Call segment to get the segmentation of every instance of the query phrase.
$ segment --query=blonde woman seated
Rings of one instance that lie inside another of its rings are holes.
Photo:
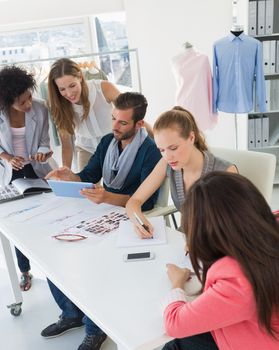
[[[176,107],[162,114],[155,123],[153,129],[155,142],[162,155],[162,159],[157,164],[152,172],[129,200],[126,205],[127,212],[130,219],[134,222],[136,231],[143,238],[152,238],[153,228],[140,209],[144,202],[160,187],[167,176],[170,178],[170,189],[172,199],[177,209],[180,210],[186,198],[188,190],[194,182],[207,173],[218,170],[237,173],[236,167],[232,164],[222,159],[216,157],[209,151],[202,135],[198,128],[193,116],[190,112],[180,107]],[[136,222],[134,215],[135,212],[148,227],[148,231]]]

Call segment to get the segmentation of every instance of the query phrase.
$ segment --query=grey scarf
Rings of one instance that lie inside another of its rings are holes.
[[[102,171],[103,173],[103,180],[106,186],[115,189],[120,189],[122,188],[127,176],[131,169],[139,149],[142,144],[147,136],[147,132],[145,128],[140,128],[137,132],[131,143],[126,146],[119,156],[118,142],[114,137],[109,146],[105,157]],[[117,173],[115,176],[115,171]]]

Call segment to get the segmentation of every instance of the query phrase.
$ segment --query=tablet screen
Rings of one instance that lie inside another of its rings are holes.
[[[95,185],[91,183],[83,182],[61,181],[63,180],[47,180],[48,183],[52,190],[56,196],[68,197],[81,198],[85,198],[84,196],[80,195],[79,191],[85,188],[94,188]]]

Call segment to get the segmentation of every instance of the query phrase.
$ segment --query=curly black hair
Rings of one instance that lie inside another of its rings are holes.
[[[29,89],[33,92],[36,87],[36,83],[35,79],[32,74],[28,73],[24,68],[13,65],[11,66],[5,66],[0,72],[0,111],[7,111],[13,104],[16,98],[18,98],[22,94]]]

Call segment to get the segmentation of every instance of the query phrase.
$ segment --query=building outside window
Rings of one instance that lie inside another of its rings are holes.
[[[100,57],[100,62],[101,69],[117,84],[128,86],[132,86],[130,61],[129,52],[124,52],[129,48],[128,44],[128,40],[126,32],[126,20],[125,13],[121,12],[119,13],[98,15],[93,18],[95,26],[98,48],[98,52],[121,51],[125,51],[123,52]]]
[[[89,47],[87,40],[86,29],[83,23],[76,23],[78,24],[73,24],[28,30],[17,32],[6,32],[2,34],[0,33],[0,63],[9,63],[41,59],[46,58],[71,56],[72,55],[86,53]]]

